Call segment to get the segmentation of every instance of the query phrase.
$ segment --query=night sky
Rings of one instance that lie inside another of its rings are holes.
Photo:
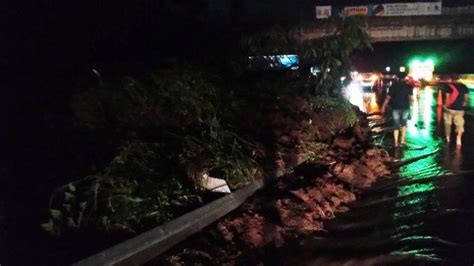
[[[42,80],[53,78],[70,78],[87,73],[93,68],[114,72],[128,69],[129,71],[153,68],[166,55],[196,54],[209,52],[204,49],[221,33],[225,34],[236,28],[247,30],[252,27],[259,27],[263,20],[268,24],[275,23],[291,24],[313,19],[315,2],[324,4],[328,1],[309,1],[305,0],[289,1],[208,0],[114,1],[82,1],[75,3],[64,1],[45,1],[36,1],[30,5],[13,4],[4,6],[1,16],[10,25],[5,30],[4,41],[10,44],[3,50],[8,52],[1,62],[24,79],[41,77]],[[417,42],[376,44],[374,53],[364,53],[366,67],[371,68],[370,63],[375,63],[373,67],[389,64],[399,64],[415,53],[441,53],[443,58],[440,69],[448,71],[472,72],[469,66],[473,58],[466,57],[465,48],[472,47],[473,41],[434,41],[430,42]],[[367,1],[338,1],[339,4],[361,4]],[[450,1],[444,6],[464,1]]]
[[[91,69],[96,69],[104,75],[122,75],[128,73],[144,72],[157,67],[169,56],[204,56],[219,53],[219,38],[232,35],[236,32],[268,27],[276,24],[293,25],[314,19],[314,5],[319,4],[328,4],[324,1],[298,0],[294,1],[240,0],[192,0],[90,1],[71,2],[54,0],[39,0],[32,3],[6,2],[1,7],[0,17],[7,26],[0,38],[2,50],[7,52],[1,59],[0,63],[7,74],[6,87],[20,87],[16,89],[7,90],[6,94],[21,100],[27,98],[27,104],[39,102],[48,95],[53,95],[57,98],[67,94],[78,80],[91,77]],[[363,70],[383,69],[388,65],[394,67],[406,64],[410,57],[421,54],[435,55],[441,60],[436,72],[447,73],[460,72],[474,72],[473,55],[469,52],[474,43],[472,40],[443,41],[388,43],[375,44],[373,52],[359,52],[354,57],[355,68]],[[360,1],[339,1],[338,4],[362,4],[368,2]],[[450,1],[447,5],[462,4],[466,1]],[[14,101],[7,101],[6,106],[17,105]]]

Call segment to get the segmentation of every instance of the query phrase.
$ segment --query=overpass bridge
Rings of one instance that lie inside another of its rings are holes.
[[[368,18],[367,32],[371,38],[373,42],[415,41],[430,40],[440,40],[459,39],[474,38],[474,6],[467,6],[465,7],[443,8],[442,15],[430,16],[394,17],[378,17]],[[298,41],[302,41],[316,39],[333,34],[336,29],[324,27],[322,21],[318,20],[317,22],[291,31],[289,36]]]

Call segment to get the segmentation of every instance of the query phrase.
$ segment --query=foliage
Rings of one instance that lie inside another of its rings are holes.
[[[258,146],[238,136],[235,130],[227,129],[223,128],[219,121],[215,116],[205,123],[209,126],[209,129],[200,136],[185,136],[183,140],[183,152],[179,155],[181,163],[188,169],[188,175],[198,183],[201,177],[204,172],[210,173],[213,176],[225,179],[233,189],[240,188],[252,181],[255,177],[255,171],[257,168],[257,164],[251,156],[252,152],[258,148]]]
[[[261,170],[267,161],[284,160],[280,155],[286,153],[289,158],[307,151],[311,160],[319,161],[324,157],[327,147],[315,138],[332,134],[333,130],[355,124],[357,117],[350,104],[340,96],[334,95],[340,85],[340,77],[346,74],[349,69],[351,51],[368,45],[362,22],[347,18],[333,21],[336,28],[335,34],[320,40],[302,43],[291,40],[286,29],[279,27],[244,37],[241,43],[246,54],[261,55],[297,52],[301,54],[303,68],[316,64],[332,71],[324,71],[316,83],[316,88],[302,75],[297,72],[276,72],[268,73],[246,72],[232,80],[224,79],[220,72],[186,67],[175,67],[155,72],[143,77],[128,77],[79,92],[72,99],[71,108],[80,126],[89,130],[106,130],[118,140],[119,151],[104,170],[58,188],[51,197],[49,222],[43,225],[44,229],[56,235],[69,230],[81,231],[90,230],[113,232],[136,232],[169,220],[201,204],[202,193],[198,190],[203,174],[225,179],[233,190],[239,188],[261,176]]]
[[[166,70],[153,73],[147,77],[139,80],[139,79],[128,77],[119,84],[115,89],[111,104],[111,109],[115,111],[118,117],[116,119],[120,122],[120,126],[130,129],[136,129],[136,127],[145,127],[151,124],[157,127],[173,127],[172,130],[179,131],[185,131],[196,126],[207,118],[218,113],[221,105],[225,103],[225,96],[220,93],[209,77],[204,78],[204,74],[198,71],[191,69],[179,69],[171,71]]]
[[[327,153],[329,149],[329,145],[325,143],[319,142],[312,142],[308,143],[305,143],[304,148],[304,149],[309,151],[307,155],[308,155],[308,160],[311,162],[315,163],[319,163],[323,162],[326,157]]]
[[[336,109],[341,112],[340,118],[346,121],[342,123],[352,127],[358,120],[358,118],[353,106],[345,99],[341,96],[331,97],[327,95],[319,95],[317,96],[313,96],[309,98],[310,103],[312,108],[317,111],[332,110]]]
[[[316,82],[316,91],[309,91],[312,93],[326,93],[333,94],[339,91],[341,85],[340,78],[343,76],[350,77],[349,73],[351,65],[350,55],[358,49],[372,48],[370,40],[365,30],[366,22],[362,17],[347,17],[343,18],[332,18],[326,26],[334,33],[323,38],[309,41],[300,41],[290,37],[290,29],[286,29],[280,26],[274,26],[272,29],[247,35],[242,38],[242,47],[249,55],[259,55],[278,54],[297,53],[301,56],[300,65],[300,69],[304,72],[308,72],[311,66],[318,66],[322,71]],[[297,27],[302,31],[309,25],[301,25]]]
[[[102,102],[95,100],[86,102],[101,106],[104,117],[108,117],[108,123],[123,126],[129,130],[136,130],[153,122],[139,116],[147,113],[142,110],[154,109],[160,111],[153,114],[152,118],[159,122],[155,125],[161,130],[155,132],[167,131],[167,135],[155,138],[155,142],[134,141],[124,144],[117,155],[103,171],[76,181],[60,188],[52,195],[49,222],[43,225],[44,229],[54,234],[72,230],[87,230],[136,232],[153,225],[160,224],[201,203],[200,193],[197,189],[203,174],[225,179],[233,189],[239,188],[260,177],[262,161],[258,161],[256,154],[262,154],[263,148],[257,143],[263,136],[243,134],[239,122],[235,120],[234,113],[243,112],[238,97],[229,92],[225,97],[219,87],[212,83],[198,82],[190,77],[197,77],[190,74],[177,82],[172,82],[173,78],[160,80],[146,79],[142,80],[130,79],[118,89],[113,98]],[[275,124],[277,131],[286,132],[294,145],[301,145],[304,140],[313,138],[304,129],[308,119],[305,114],[307,107],[314,111],[337,110],[350,110],[350,105],[344,100],[323,95],[300,98],[291,96],[291,83],[286,84],[288,97],[278,97],[286,94],[282,91],[272,91],[270,86],[265,93],[281,104],[278,108],[282,114],[279,125]],[[324,155],[324,146],[305,147],[310,150],[311,157],[315,160]],[[264,96],[255,94],[254,105]],[[343,115],[341,119],[352,119],[349,112]],[[124,120],[123,116],[128,114],[136,120]],[[112,118],[113,110],[118,117]],[[253,120],[247,116],[247,122]],[[134,112],[135,108],[142,112]]]
[[[169,173],[170,167],[166,159],[160,157],[160,145],[135,141],[124,145],[118,154],[103,171],[68,184],[57,189],[51,197],[50,206],[50,219],[48,223],[42,225],[45,230],[57,235],[68,229],[77,230],[122,231],[131,232],[142,231],[147,224],[155,225],[169,220],[175,217],[177,209],[182,212],[200,203],[201,199],[199,195],[179,177],[177,173]]]
[[[239,188],[251,181],[252,176],[251,172],[255,167],[255,163],[250,156],[255,145],[246,140],[243,136],[239,136],[229,124],[233,122],[235,109],[237,105],[231,91],[224,92],[224,88],[218,87],[201,73],[196,71],[183,71],[178,74],[170,71],[153,74],[148,82],[143,86],[136,85],[142,92],[137,94],[134,89],[126,88],[135,93],[131,101],[143,106],[160,106],[166,117],[172,117],[176,119],[176,123],[166,123],[167,128],[182,146],[176,148],[179,152],[179,160],[187,170],[190,177],[198,183],[201,173],[208,171],[218,172],[217,177],[227,180],[232,188]]]
[[[102,98],[100,94],[102,91],[98,89],[90,88],[88,90],[76,93],[72,98],[70,106],[78,121],[81,127],[90,130],[96,130],[102,128],[106,126],[106,115],[104,112]]]
[[[270,55],[275,54],[288,53],[292,48],[292,43],[290,39],[286,29],[282,26],[276,25],[269,29],[264,30],[244,35],[241,40],[241,46],[243,50],[248,55]]]
[[[106,124],[117,132],[122,131],[125,139],[134,136],[154,142],[152,143],[136,141],[124,144],[119,153],[103,171],[59,188],[52,196],[50,221],[42,226],[49,232],[58,234],[66,228],[79,230],[83,228],[109,231],[126,230],[132,232],[140,229],[143,224],[159,224],[173,217],[180,206],[198,204],[201,192],[197,190],[203,173],[211,173],[216,177],[226,179],[233,189],[246,185],[256,177],[257,167],[251,153],[259,147],[241,136],[229,124],[233,119],[233,113],[237,103],[231,93],[223,91],[222,87],[217,87],[211,77],[207,76],[198,71],[184,69],[180,71],[175,70],[171,71],[160,71],[140,79],[128,77],[118,82],[106,84],[102,87],[83,91],[74,97],[72,107],[80,125],[91,130],[101,129],[101,125]],[[192,180],[186,179],[185,172]]]
[[[269,71],[264,73],[258,72],[248,73],[244,76],[245,82],[240,90],[243,90],[240,92],[245,98],[247,102],[251,101],[255,104],[270,104],[280,97],[287,96],[296,96],[300,95],[304,92],[305,80],[300,77],[300,76],[288,71],[281,71],[273,72]]]
[[[301,51],[304,62],[309,65],[318,64],[322,71],[317,87],[317,91],[327,92],[331,93],[340,89],[341,85],[340,77],[350,77],[351,60],[350,56],[355,50],[359,49],[372,48],[370,40],[365,30],[366,23],[362,17],[346,17],[344,18],[337,18],[332,20],[332,25],[335,29],[334,34],[324,38],[302,43],[299,49]]]
[[[138,104],[145,105],[160,105],[169,108],[174,108],[171,110],[180,116],[194,116],[199,122],[203,118],[215,114],[219,108],[220,92],[209,76],[209,73],[203,73],[192,69],[179,71],[164,71],[153,73],[145,86],[140,87],[141,95],[136,94],[135,90],[128,90],[130,95],[135,94],[131,98],[139,101]]]

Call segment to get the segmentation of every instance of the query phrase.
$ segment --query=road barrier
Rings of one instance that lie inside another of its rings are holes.
[[[141,265],[158,256],[186,238],[204,228],[238,207],[248,198],[265,185],[263,178],[258,181],[239,190],[214,201],[202,207],[188,213],[176,219],[166,223],[156,228],[118,244],[97,254],[73,264],[77,266],[122,265]]]

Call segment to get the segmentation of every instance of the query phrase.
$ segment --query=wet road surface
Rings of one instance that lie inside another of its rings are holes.
[[[299,265],[474,265],[474,115],[474,100],[471,96],[466,116],[466,129],[462,147],[457,147],[453,144],[447,145],[444,141],[442,110],[438,103],[438,89],[429,87],[416,91],[416,98],[409,123],[407,136],[408,148],[395,150],[389,147],[392,141],[391,132],[386,133],[385,138],[377,140],[394,156],[402,160],[435,151],[434,155],[398,168],[392,178],[378,181],[374,187],[364,193],[360,199],[351,205],[351,210],[326,223],[327,233],[301,240],[298,245],[298,256],[289,260]],[[366,97],[364,109],[369,112],[378,111],[375,96]],[[372,123],[380,123],[383,118],[375,116]]]

